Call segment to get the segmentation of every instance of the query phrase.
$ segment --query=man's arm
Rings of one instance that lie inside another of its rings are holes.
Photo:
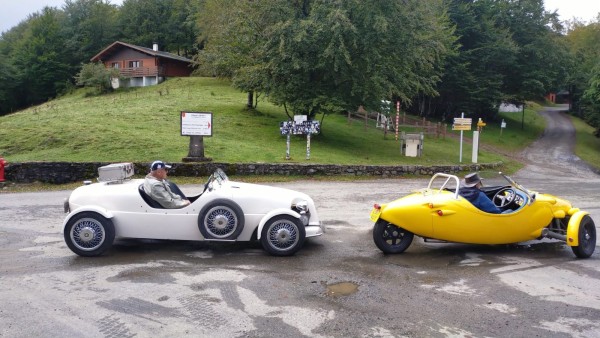
[[[180,208],[186,206],[191,203],[187,200],[182,199],[179,195],[174,194],[167,189],[163,184],[154,184],[152,186],[151,197],[154,199],[164,207],[167,208]]]

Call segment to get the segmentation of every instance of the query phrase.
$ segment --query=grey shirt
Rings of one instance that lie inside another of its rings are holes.
[[[144,185],[144,190],[149,196],[155,200],[165,208],[181,208],[187,205],[185,200],[179,195],[172,192],[169,185],[166,181],[157,179],[149,173],[145,178]]]

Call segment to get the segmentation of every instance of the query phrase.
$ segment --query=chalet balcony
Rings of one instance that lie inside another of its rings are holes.
[[[137,67],[119,68],[120,75],[124,77],[137,77],[158,76],[164,76],[164,71],[162,67],[157,67]]]

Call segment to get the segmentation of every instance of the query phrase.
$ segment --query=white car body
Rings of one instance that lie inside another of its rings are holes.
[[[308,195],[288,189],[230,181],[222,170],[217,170],[206,183],[204,192],[196,196],[188,196],[192,204],[179,209],[168,209],[151,207],[143,197],[139,187],[143,185],[144,179],[124,180],[120,182],[102,182],[82,186],[74,190],[65,202],[65,211],[69,212],[63,224],[63,230],[66,242],[75,253],[84,256],[95,256],[104,253],[110,246],[115,238],[130,238],[176,240],[247,241],[259,239],[268,252],[275,255],[290,255],[299,250],[305,238],[323,235],[323,230],[313,201]],[[282,224],[272,225],[273,220],[278,220]],[[202,221],[201,213],[207,217]],[[289,242],[292,236],[295,243]],[[114,234],[110,233],[112,224]],[[102,218],[111,221],[105,223]],[[275,244],[269,246],[269,241]]]

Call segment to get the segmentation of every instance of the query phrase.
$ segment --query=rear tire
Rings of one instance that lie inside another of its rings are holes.
[[[67,245],[73,252],[80,256],[89,257],[102,255],[112,246],[115,236],[115,230],[112,221],[95,212],[81,212],[70,219],[67,223],[64,230],[64,238]]]
[[[218,199],[209,203],[203,207],[199,214],[198,225],[200,231],[204,238],[208,239],[225,240],[233,240],[237,238],[242,231],[244,226],[244,213],[238,204],[230,200],[224,199]]]
[[[595,225],[593,221],[589,215],[585,215],[580,222],[579,227],[578,235],[578,239],[579,245],[571,247],[574,254],[579,258],[589,258],[593,253],[595,249],[596,243],[596,230]]]
[[[375,224],[373,231],[373,238],[376,245],[384,254],[395,254],[404,252],[410,245],[414,237],[413,233],[386,221],[380,218]]]

